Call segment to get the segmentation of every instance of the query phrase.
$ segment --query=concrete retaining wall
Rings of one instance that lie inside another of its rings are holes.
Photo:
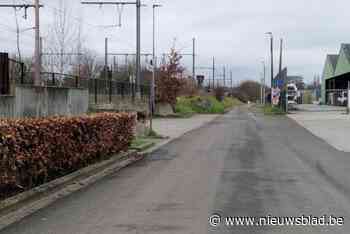
[[[83,114],[88,111],[88,103],[89,97],[88,90],[84,89],[77,89],[54,87],[43,87],[21,86],[17,86],[15,89],[15,96],[0,96],[0,118],[41,117],[59,115],[69,116]]]
[[[0,118],[9,118],[13,117],[13,115],[15,111],[15,97],[13,96],[1,96],[0,99]]]
[[[98,95],[98,104],[94,104],[94,95],[89,95],[88,89],[77,89],[57,87],[44,87],[22,86],[16,86],[14,89],[14,95],[4,96],[0,96],[0,118],[11,118],[34,117],[42,117],[59,115],[60,116],[65,116],[80,115],[88,112],[89,109],[94,112],[109,111],[129,111],[148,112],[149,108],[149,99],[145,97],[141,99],[133,99],[129,96],[112,95],[112,104],[109,104],[109,95]]]

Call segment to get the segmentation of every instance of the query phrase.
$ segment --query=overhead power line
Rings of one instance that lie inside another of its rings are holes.
[[[132,2],[114,1],[85,1],[81,2],[82,4],[89,5],[100,5],[98,6],[107,5],[115,5],[117,6],[122,4],[123,5],[135,5],[136,7],[136,36],[136,55],[137,53],[136,60],[136,94],[137,98],[140,98],[140,94],[141,68],[141,0],[137,0]]]

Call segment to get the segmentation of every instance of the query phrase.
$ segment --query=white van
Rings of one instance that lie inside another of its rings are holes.
[[[296,85],[292,83],[291,83],[287,85],[287,92],[288,102],[288,106],[291,106],[292,108],[297,104],[298,92],[299,94],[298,89]]]

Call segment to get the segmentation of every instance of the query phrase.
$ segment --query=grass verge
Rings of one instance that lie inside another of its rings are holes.
[[[157,142],[157,139],[159,138],[140,137],[136,137],[132,142],[130,146],[130,149],[140,151],[138,152],[144,151],[154,146]]]
[[[207,96],[203,97],[199,96],[193,97],[180,97],[177,99],[177,103],[175,108],[175,112],[180,115],[186,117],[190,117],[194,114],[224,114],[227,110],[232,108],[241,104],[237,99],[227,97],[226,96],[222,102],[218,101],[215,97],[211,96]]]
[[[263,109],[263,113],[266,115],[284,115],[286,114],[284,110],[279,107],[276,107],[271,105],[267,105],[262,107]]]

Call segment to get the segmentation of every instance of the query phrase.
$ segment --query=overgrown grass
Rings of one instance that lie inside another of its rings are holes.
[[[194,96],[196,97],[181,97],[177,99],[177,103],[175,109],[176,113],[178,113],[184,116],[191,116],[196,113],[201,114],[222,114],[226,112],[224,111],[240,104],[240,102],[236,99],[231,98],[227,97],[221,102],[216,99],[215,97],[211,96],[202,97],[198,96]]]
[[[190,106],[186,105],[183,103],[178,103],[175,108],[175,112],[181,117],[186,118],[192,117],[195,113]]]
[[[225,97],[223,101],[224,107],[225,109],[229,109],[234,107],[237,106],[242,105],[242,101],[241,103],[238,99],[229,97]]]
[[[286,114],[284,110],[279,107],[274,106],[270,105],[266,105],[262,107],[263,109],[264,114],[267,115],[284,115]]]

